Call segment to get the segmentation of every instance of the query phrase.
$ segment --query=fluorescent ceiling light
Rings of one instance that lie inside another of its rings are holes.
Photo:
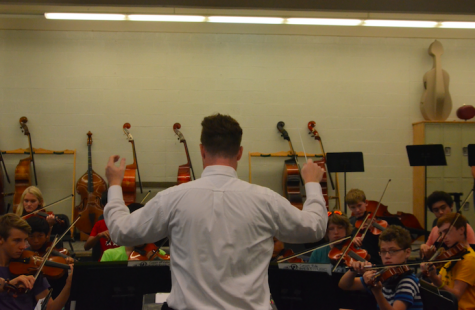
[[[79,13],[45,13],[45,18],[48,19],[55,19],[78,20],[126,20],[126,15],[122,14],[101,14]]]
[[[128,20],[137,21],[151,21],[172,22],[203,22],[207,19],[203,16],[197,16],[175,15],[143,15],[131,14],[133,15],[128,15]]]
[[[279,24],[283,23],[284,19],[283,18],[271,17],[246,17],[226,16],[212,16],[208,17],[208,22],[221,23],[238,23],[261,24]]]
[[[440,28],[460,28],[471,29],[475,29],[475,22],[441,22]]]
[[[362,20],[354,19],[334,19],[314,18],[288,18],[287,20],[287,24],[306,25],[322,25],[345,26],[354,26],[362,24]]]
[[[389,27],[401,27],[424,28],[431,28],[435,27],[439,24],[438,23],[434,21],[418,21],[398,20],[366,20],[364,21],[363,26]]]

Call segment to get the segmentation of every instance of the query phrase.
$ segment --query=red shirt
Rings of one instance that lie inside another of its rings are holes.
[[[90,234],[91,238],[97,235],[102,232],[107,231],[108,229],[104,220],[100,220],[95,223],[95,224]],[[99,240],[101,247],[101,257],[103,256],[102,255],[105,250],[120,247],[111,240],[109,241],[104,238],[100,238]]]

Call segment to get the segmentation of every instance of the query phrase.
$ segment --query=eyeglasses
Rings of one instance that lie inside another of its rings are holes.
[[[404,251],[406,249],[400,249],[396,250],[382,251],[380,251],[379,254],[381,257],[387,255],[385,254],[390,254],[388,255],[392,256],[398,252],[400,251]]]
[[[334,214],[340,215],[344,214],[340,211],[336,210],[337,211],[329,211],[328,213],[328,217],[329,217]]]

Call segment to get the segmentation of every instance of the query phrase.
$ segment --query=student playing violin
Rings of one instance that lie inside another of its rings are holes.
[[[437,219],[449,214],[453,214],[453,200],[450,194],[442,191],[436,191],[427,197],[427,207],[433,212]],[[432,245],[436,244],[436,242],[439,237],[439,229],[436,224],[432,229],[429,237],[427,240],[426,244],[421,245],[421,254],[425,257],[431,256],[429,250]],[[467,240],[469,244],[475,244],[475,234],[471,226],[467,223]]]
[[[329,242],[332,242],[350,235],[353,230],[353,227],[350,222],[348,218],[340,211],[329,211],[328,214],[328,226],[324,239]],[[333,247],[337,246],[337,244],[334,244],[318,249],[312,252],[309,262],[310,263],[330,264],[331,262],[329,255],[330,252]],[[344,266],[338,266],[337,271],[341,271],[344,270]]]
[[[354,262],[352,265],[353,269],[347,272],[341,279],[339,283],[339,287],[344,290],[354,290],[367,291],[374,295],[380,309],[411,310],[423,310],[418,278],[414,275],[410,271],[390,278],[382,283],[378,278],[374,279],[376,270],[365,270],[365,263],[361,262]],[[412,240],[409,232],[405,229],[399,226],[391,225],[379,235],[380,251],[380,255],[384,265],[404,264],[409,257],[411,252],[411,246]],[[357,274],[363,274],[363,277],[357,277]]]
[[[367,214],[366,207],[367,209],[367,200],[365,194],[362,190],[356,189],[352,189],[346,194],[345,200],[347,204],[353,215],[349,218],[350,222],[355,228],[353,232],[356,233],[357,228],[355,224],[359,220],[364,220]],[[379,242],[378,235],[374,235],[370,232],[368,232],[363,240],[355,240],[355,243],[365,249],[371,256],[370,261],[371,263],[380,265],[382,263],[381,259],[379,255]]]
[[[141,249],[146,245],[139,245],[137,246],[121,246],[105,250],[101,258],[100,262],[121,261],[128,261],[131,253],[137,250]],[[131,203],[128,207],[131,213],[143,207],[143,205],[139,203]],[[160,255],[167,255],[165,251],[161,250],[158,250]],[[146,253],[145,256],[151,256],[151,253]]]
[[[0,309],[33,310],[38,301],[46,297],[50,286],[47,280],[40,274],[36,280],[30,275],[25,275],[15,276],[10,273],[9,266],[11,260],[20,258],[24,250],[26,249],[27,239],[31,229],[25,220],[14,214],[6,214],[0,217]],[[71,272],[67,279],[66,284],[60,294],[56,299],[51,298],[48,302],[46,310],[59,310],[63,308],[69,298],[71,286],[73,268],[70,264]],[[6,292],[5,285],[10,278],[9,284],[16,286],[22,286],[29,290],[27,293],[18,295],[18,297],[14,297]]]
[[[25,220],[31,228],[31,232],[28,238],[28,242],[30,246],[26,249],[31,251],[40,253],[41,254],[46,252],[49,245],[50,236],[49,235],[49,227],[48,223],[44,218],[40,217],[32,217]],[[74,259],[68,256],[67,259],[65,256],[65,259],[68,264],[74,264]],[[60,256],[53,251],[50,256]]]
[[[455,223],[453,222],[458,214],[450,213],[439,218],[437,225],[441,234],[445,235],[443,242],[449,248],[461,244],[464,249],[462,254],[464,259],[454,262],[448,262],[440,271],[439,276],[431,263],[421,265],[422,270],[431,280],[433,285],[441,289],[449,291],[457,297],[459,310],[464,310],[475,309],[475,253],[471,247],[467,244],[467,219],[461,214]],[[449,226],[454,223],[452,227]]]
[[[40,208],[44,207],[44,201],[42,193],[39,188],[33,186],[29,186],[31,187],[26,188],[21,197],[20,202],[16,210],[16,214],[21,217],[35,211]],[[56,223],[55,216],[51,214],[52,215],[48,215],[46,219],[49,225],[51,230]]]

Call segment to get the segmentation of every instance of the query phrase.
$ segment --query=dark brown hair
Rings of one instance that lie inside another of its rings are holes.
[[[15,214],[9,213],[0,217],[0,237],[4,239],[5,240],[7,240],[10,235],[10,229],[15,228],[24,232],[29,235],[31,231],[31,228],[25,220],[21,218],[17,215]]]
[[[345,198],[345,202],[349,205],[357,204],[360,202],[364,202],[366,201],[366,197],[364,192],[362,190],[356,189],[351,189],[347,194]]]
[[[446,223],[452,224],[457,216],[457,213],[450,213],[445,215],[438,219],[437,223],[437,227],[439,227],[439,228]],[[453,226],[457,229],[461,228],[459,227],[463,227],[465,228],[464,235],[466,239],[467,237],[467,220],[461,213]]]
[[[379,244],[380,246],[382,241],[386,242],[390,242],[392,241],[396,242],[397,245],[403,249],[411,248],[412,241],[410,233],[404,228],[400,226],[394,225],[389,225],[380,235],[379,240]]]
[[[338,226],[342,226],[345,228],[346,232],[346,236],[349,236],[353,230],[353,226],[350,222],[346,215],[342,214],[342,215],[337,214],[333,214],[329,216],[328,221],[327,230],[327,234],[325,235],[325,239],[328,240],[328,228],[330,224],[334,224]]]
[[[227,158],[230,158],[237,155],[241,144],[242,134],[242,129],[237,121],[228,115],[222,115],[218,113],[204,118],[202,122],[201,142],[207,152],[212,156],[219,156]]]

